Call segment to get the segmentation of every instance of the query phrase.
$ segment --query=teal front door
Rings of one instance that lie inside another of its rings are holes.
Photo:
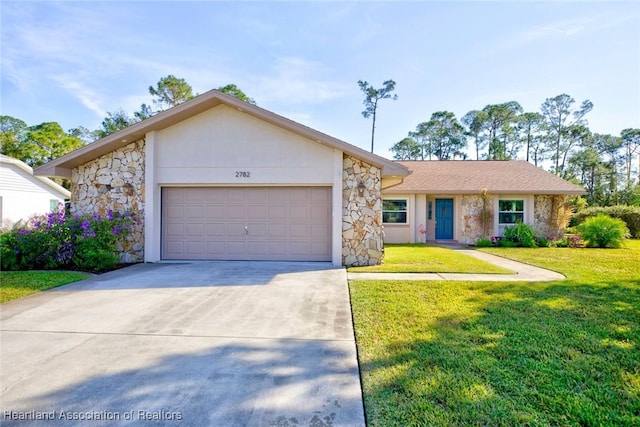
[[[436,199],[436,213],[435,217],[436,221],[435,238],[437,240],[449,240],[453,239],[453,199]]]

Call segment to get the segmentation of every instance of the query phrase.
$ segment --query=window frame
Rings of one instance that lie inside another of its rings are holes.
[[[408,218],[409,207],[408,198],[389,198],[382,200],[382,216],[383,224],[390,225],[405,225],[409,224],[409,216]],[[386,222],[388,212],[389,213],[404,213],[404,221]],[[404,209],[385,209],[385,202],[404,202]]]
[[[509,226],[514,225],[520,222],[525,223],[526,199],[508,198],[510,199],[498,199],[498,221],[499,225]],[[503,222],[502,219],[503,214],[513,215],[515,220],[512,222]],[[503,210],[501,205],[505,202],[512,202],[512,210]],[[518,202],[522,203],[522,209],[520,210],[517,209],[517,204]]]

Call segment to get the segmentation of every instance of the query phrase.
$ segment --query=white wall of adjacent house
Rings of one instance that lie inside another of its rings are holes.
[[[49,187],[39,179],[13,164],[2,162],[0,165],[0,224],[4,227],[9,227],[21,220],[26,220],[30,217],[37,214],[45,214],[57,207],[58,203],[64,203],[65,195]]]
[[[342,151],[288,131],[230,107],[221,105],[165,129],[147,134],[146,138],[145,201],[145,261],[156,261],[161,259],[161,187],[192,187],[197,186],[242,187],[312,186],[332,187],[332,263],[341,265],[342,199]]]

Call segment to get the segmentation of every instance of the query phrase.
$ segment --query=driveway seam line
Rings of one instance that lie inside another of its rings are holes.
[[[214,335],[194,335],[172,334],[135,333],[101,332],[73,331],[57,331],[35,330],[7,329],[0,329],[0,332],[38,333],[57,334],[99,335],[128,336],[168,337],[202,338],[216,338],[239,339],[262,340],[280,340],[303,341],[334,342],[351,342],[354,340],[348,339],[312,339],[285,337],[256,337],[236,336]]]

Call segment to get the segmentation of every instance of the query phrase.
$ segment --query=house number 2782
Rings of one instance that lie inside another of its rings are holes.
[[[251,172],[249,171],[236,171],[235,173],[235,177],[238,178],[248,178],[251,176]]]

